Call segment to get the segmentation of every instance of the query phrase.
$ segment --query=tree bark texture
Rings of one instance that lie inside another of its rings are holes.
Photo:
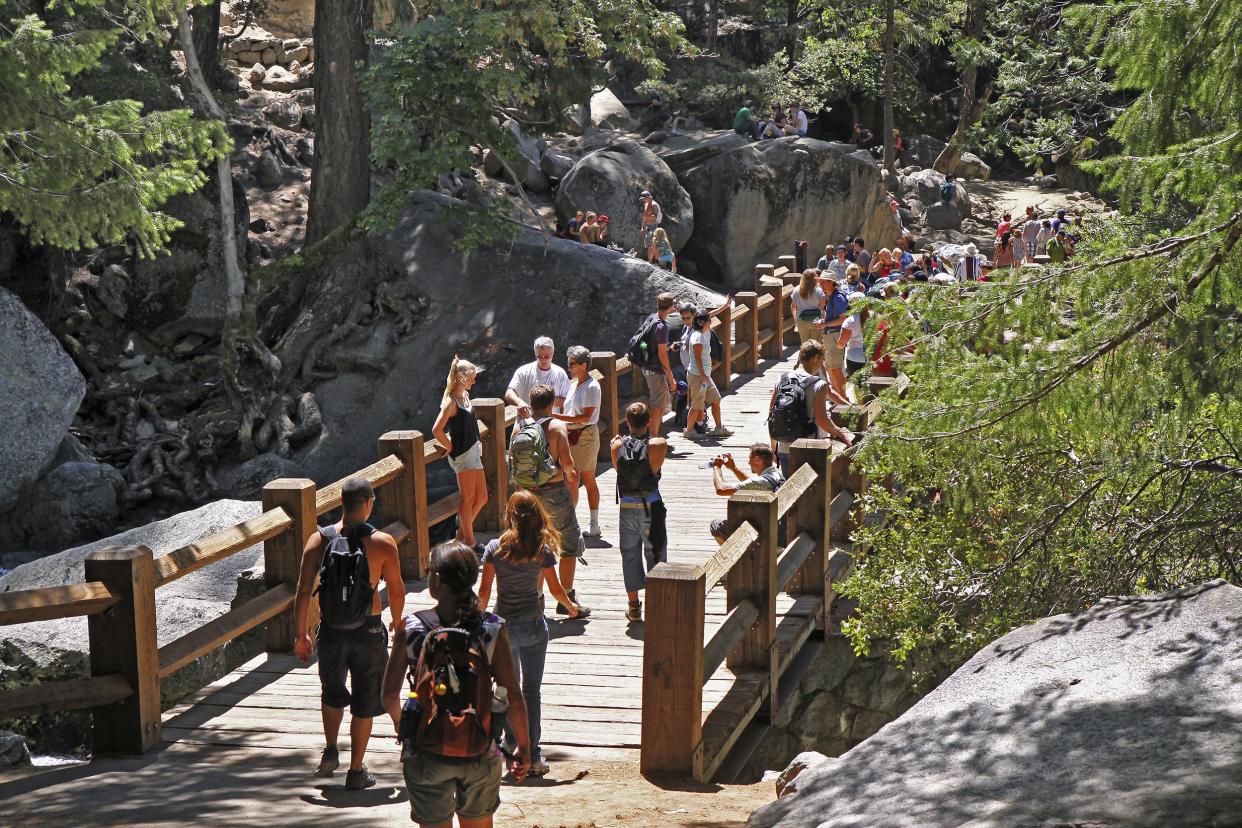
[[[195,52],[208,84],[214,86],[219,70],[219,37],[221,17],[221,7],[220,0],[214,0],[206,4],[195,6],[191,12]]]
[[[979,66],[969,65],[962,69],[960,81],[962,88],[957,125],[946,147],[937,158],[933,165],[934,170],[947,174],[954,171],[968,143],[971,130],[982,118],[993,92],[994,80],[989,80],[982,91],[977,90]],[[978,38],[983,34],[985,23],[984,10],[975,8],[975,3],[968,3],[967,16],[963,30],[963,37]]]
[[[883,110],[883,167],[891,172],[895,172],[895,150],[893,132],[895,126],[893,107],[894,88],[895,34],[894,30],[895,0],[887,0],[886,18]]]
[[[718,43],[719,15],[719,8],[720,0],[709,0],[708,18],[707,25],[707,44],[709,51],[715,51]]]
[[[318,110],[315,149],[313,162],[306,245],[310,246],[337,228],[353,221],[370,202],[370,111],[363,98],[361,80],[368,58],[367,31],[372,25],[372,5],[370,0],[316,0],[313,32],[316,56],[314,79],[315,98]]]

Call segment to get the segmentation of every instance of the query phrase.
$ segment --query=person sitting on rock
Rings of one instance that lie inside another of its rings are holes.
[[[566,224],[564,233],[564,237],[579,241],[579,231],[584,222],[584,211],[578,210],[575,214]]]
[[[597,223],[597,231],[594,243],[600,246],[607,246],[608,242],[609,216],[605,215],[599,215]]]
[[[852,137],[852,141],[858,149],[866,150],[870,147],[874,140],[874,134],[868,129],[864,127],[859,123],[855,123],[853,127]]]
[[[676,258],[664,228],[658,226],[654,231],[651,244],[648,250],[648,260],[658,262],[661,267],[676,274]]]
[[[597,214],[592,211],[586,214],[586,219],[579,229],[578,234],[580,242],[587,244],[594,244],[598,240],[600,231],[597,219]]]
[[[777,138],[785,135],[788,121],[784,112],[778,103],[772,104],[773,114],[772,118],[767,124],[762,133],[762,138]]]
[[[756,127],[759,121],[758,116],[752,114],[751,108],[754,104],[750,99],[746,99],[736,114],[733,121],[733,129],[736,134],[748,136],[753,138],[758,136],[758,131]]]
[[[808,119],[799,102],[795,102],[789,107],[788,121],[784,130],[786,135],[796,135],[802,137],[806,136],[809,126]]]

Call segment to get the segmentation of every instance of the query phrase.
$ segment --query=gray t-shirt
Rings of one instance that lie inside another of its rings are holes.
[[[494,613],[509,621],[540,614],[538,579],[541,569],[556,566],[556,558],[546,546],[542,551],[542,559],[526,563],[515,563],[497,555],[500,540],[492,540],[486,545],[482,560],[482,564],[492,564],[496,574],[495,588],[497,596]]]
[[[817,375],[811,375],[799,367],[788,373],[804,382],[807,378],[814,377],[815,383],[806,383],[806,401],[807,413],[812,422],[816,422],[815,399],[821,389],[828,385],[825,380]],[[791,443],[778,441],[778,452],[788,454]]]
[[[814,316],[810,318],[818,318],[820,314],[819,310],[820,304],[825,298],[825,292],[816,285],[810,293],[809,297],[803,298],[797,287],[791,295],[793,304],[797,311],[800,319],[803,315],[802,311],[814,311]]]

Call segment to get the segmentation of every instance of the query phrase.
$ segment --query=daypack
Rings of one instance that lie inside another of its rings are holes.
[[[352,528],[347,535],[340,534],[333,525],[319,530],[326,543],[319,573],[319,585],[316,590],[319,600],[321,623],[330,628],[344,630],[360,628],[371,613],[373,590],[364,546],[365,540],[375,529],[366,523]]]
[[[709,344],[710,356],[713,363],[718,365],[723,362],[724,356],[724,347],[722,342],[716,334],[714,330],[709,330]]]
[[[650,336],[656,325],[660,320],[658,314],[651,314],[646,318],[637,331],[631,338],[627,346],[626,355],[634,366],[645,367],[658,365],[658,349],[652,346],[649,340]]]
[[[949,181],[945,181],[940,186],[940,200],[947,203],[951,201],[955,194],[955,185]]]
[[[617,486],[618,496],[640,499],[645,499],[658,490],[660,476],[652,470],[648,457],[648,439],[624,435],[618,452],[617,469]]]
[[[406,734],[413,750],[442,757],[469,758],[481,756],[488,752],[493,744],[492,707],[494,679],[481,634],[458,627],[443,626],[432,614],[420,612],[415,615],[427,628],[409,684],[418,704],[413,732]]]
[[[551,455],[543,428],[548,418],[526,423],[512,436],[509,453],[509,463],[513,473],[514,480],[518,485],[529,489],[545,485],[558,472],[558,465]]]
[[[815,421],[808,413],[807,387],[818,379],[812,376],[800,377],[791,372],[783,375],[778,385],[775,403],[768,417],[769,436],[781,442],[790,442],[814,435],[816,431]]]

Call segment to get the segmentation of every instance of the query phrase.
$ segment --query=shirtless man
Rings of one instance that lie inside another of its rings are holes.
[[[651,248],[655,230],[662,222],[662,210],[659,204],[654,199],[649,191],[643,191],[639,199],[642,206],[641,229],[641,237],[642,249],[647,250]],[[648,257],[649,261],[654,261],[649,253]]]
[[[394,632],[400,624],[405,596],[396,543],[391,535],[373,529],[367,522],[375,502],[373,487],[365,478],[352,477],[342,487],[343,519],[314,533],[305,545],[295,599],[295,653],[304,664],[310,661],[313,645],[309,629],[309,601],[329,545],[337,537],[346,538],[350,550],[362,549],[369,573],[369,607],[363,603],[358,620],[337,626],[321,623],[318,632],[318,670],[321,683],[321,711],[326,743],[316,776],[329,777],[339,766],[337,739],[347,704],[350,708],[350,762],[345,787],[357,791],[377,784],[363,762],[375,716],[385,713],[381,697],[382,680],[387,660],[388,635],[380,616],[382,610],[378,586],[381,579],[386,583]],[[325,601],[337,598],[320,591],[321,612]],[[347,673],[352,687],[345,686]]]

